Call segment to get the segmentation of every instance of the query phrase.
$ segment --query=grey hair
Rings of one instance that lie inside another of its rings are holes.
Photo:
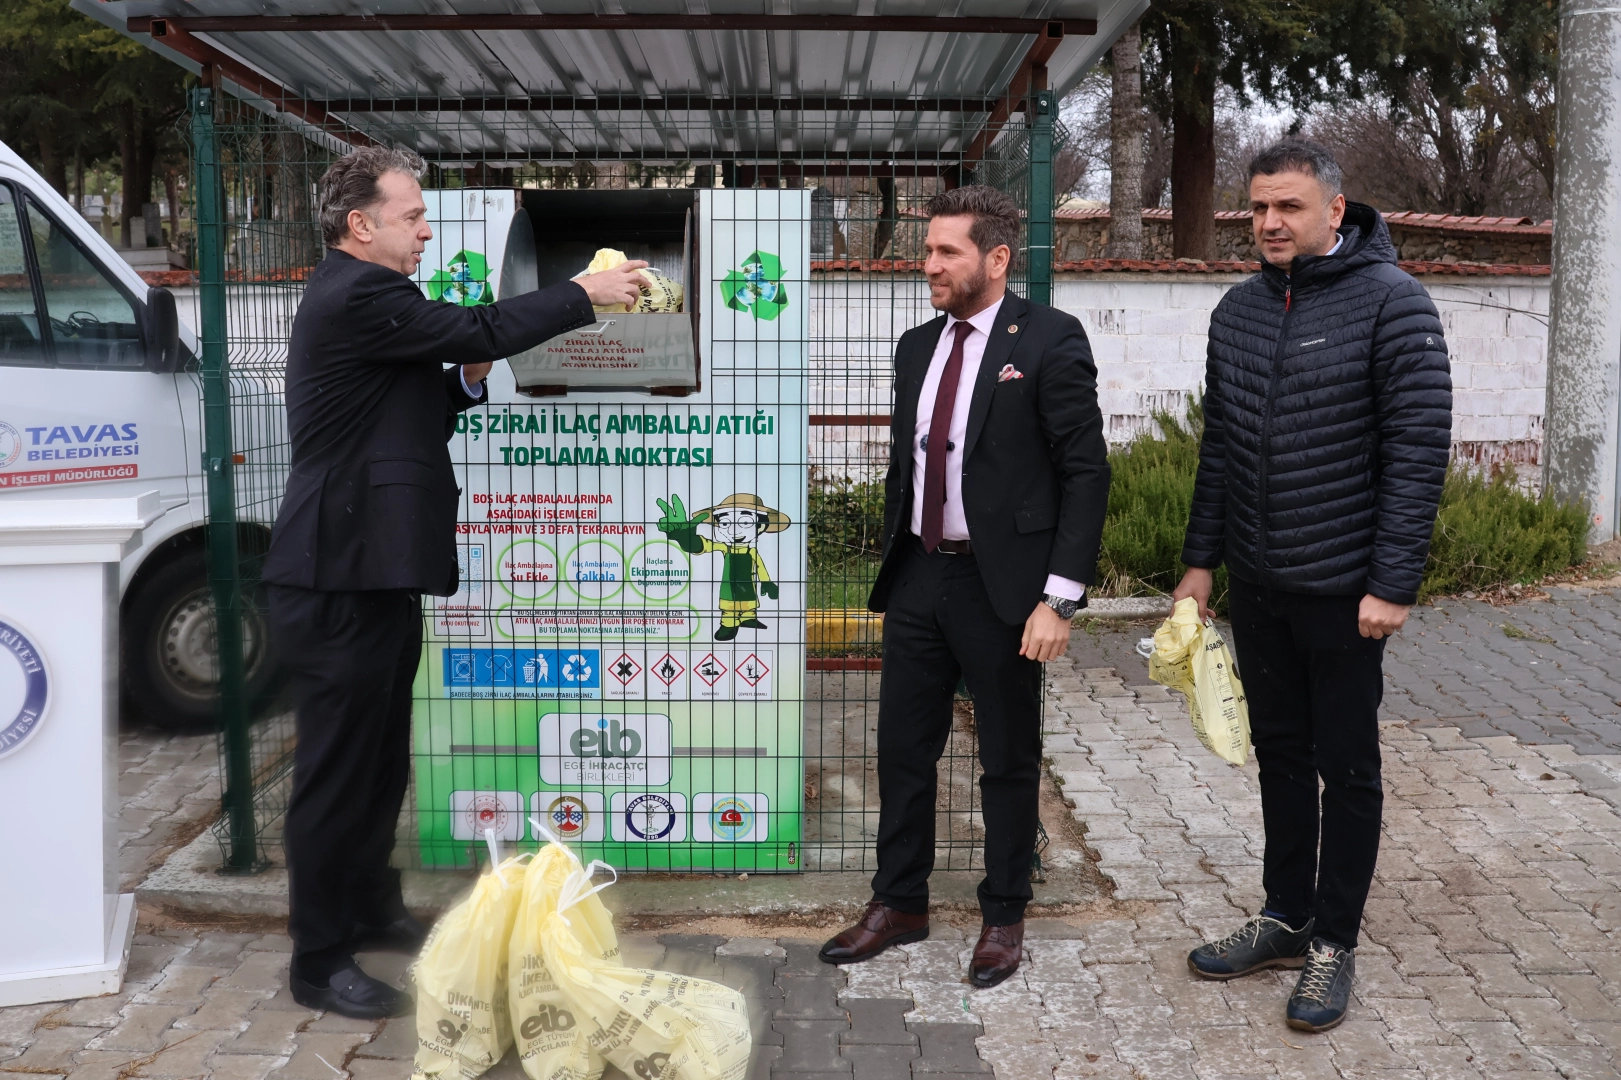
[[[1299,171],[1314,176],[1323,187],[1327,197],[1332,198],[1342,193],[1343,174],[1339,163],[1327,148],[1311,140],[1296,138],[1282,141],[1262,151],[1249,163],[1247,180],[1253,180],[1256,175],[1272,175],[1286,171]]]
[[[351,211],[358,210],[370,216],[383,199],[377,181],[387,172],[400,172],[419,180],[427,167],[423,159],[412,150],[370,146],[353,151],[332,164],[319,180],[319,218],[325,247],[334,248],[349,235],[348,216]]]
[[[983,256],[999,245],[1006,245],[1011,253],[1018,253],[1021,221],[1019,210],[1011,195],[986,185],[969,185],[943,191],[933,196],[925,207],[929,218],[944,216],[972,216],[974,220],[969,231],[970,238]]]

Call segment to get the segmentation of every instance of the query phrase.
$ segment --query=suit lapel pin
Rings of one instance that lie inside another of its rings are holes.
[[[1010,324],[1008,327],[1008,334],[1015,334],[1018,332],[1018,328],[1017,324]]]
[[[1000,371],[998,377],[998,382],[1004,382],[1015,379],[1021,379],[1024,377],[1023,373],[1015,369],[1012,364],[1007,364]]]

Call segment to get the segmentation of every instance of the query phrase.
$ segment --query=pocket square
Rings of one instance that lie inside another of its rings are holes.
[[[998,382],[1005,382],[1014,379],[1021,379],[1024,377],[1023,373],[1017,370],[1010,363],[1001,369],[998,376]]]

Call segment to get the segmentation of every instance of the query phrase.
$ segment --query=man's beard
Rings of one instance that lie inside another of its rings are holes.
[[[978,302],[986,291],[988,277],[983,256],[973,275],[959,287],[952,286],[944,305],[936,305],[938,309],[960,319],[975,312],[980,306]]]

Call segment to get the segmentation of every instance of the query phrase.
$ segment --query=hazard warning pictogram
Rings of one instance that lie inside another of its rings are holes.
[[[755,654],[751,653],[736,668],[736,674],[751,686],[756,686],[770,671],[769,667]]]
[[[710,652],[694,668],[694,672],[708,685],[712,687],[725,675],[727,668],[714,654]]]
[[[669,652],[653,664],[652,672],[662,683],[668,686],[674,683],[683,673],[685,669],[683,665],[672,656]]]
[[[609,664],[609,671],[612,676],[623,685],[627,685],[635,679],[642,671],[641,665],[627,653],[623,653]]]

